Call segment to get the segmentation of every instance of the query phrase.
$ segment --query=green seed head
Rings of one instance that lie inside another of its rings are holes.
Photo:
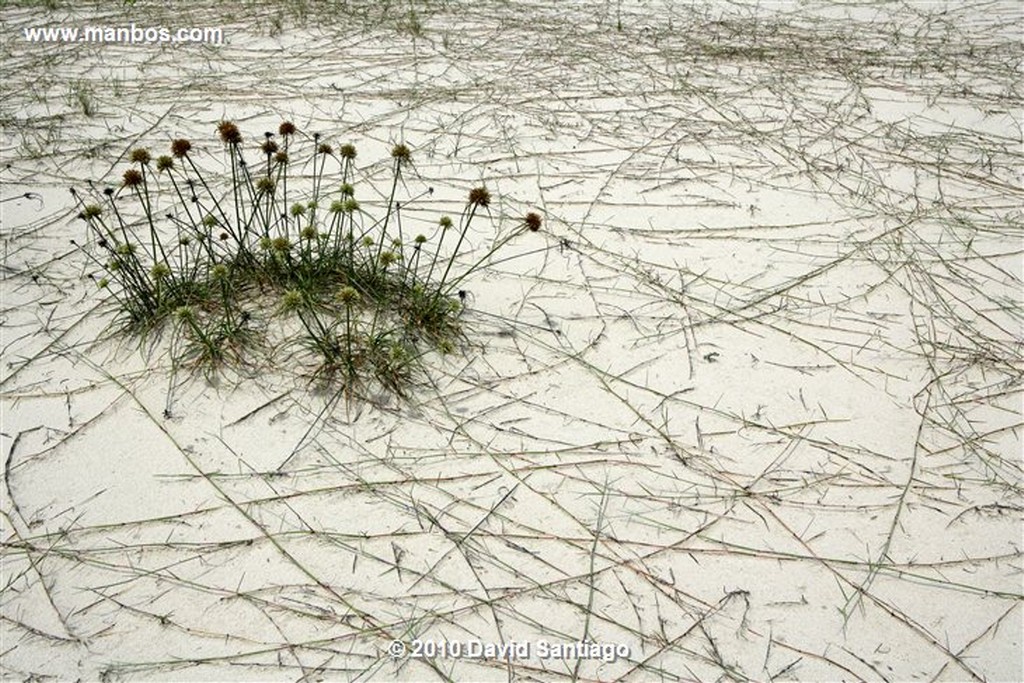
[[[184,305],[177,308],[174,313],[177,318],[183,321],[194,321],[195,317],[194,309],[190,306]]]
[[[368,248],[373,246],[374,242],[373,238],[369,236],[367,236],[362,239],[362,244],[363,246]]]
[[[291,208],[290,212],[293,217],[298,217],[303,215],[306,211],[306,207],[302,204],[296,203]]]
[[[203,225],[207,228],[212,228],[218,225],[218,219],[211,214],[209,214],[203,218]]]
[[[318,238],[318,231],[314,226],[310,225],[303,228],[300,234],[303,239],[308,240],[312,240]]]
[[[95,204],[89,204],[84,207],[82,213],[83,217],[87,219],[91,219],[98,218],[102,213],[102,209],[99,205]]]
[[[411,159],[411,152],[408,146],[404,144],[396,144],[391,151],[391,156],[400,163],[408,163]]]
[[[109,279],[104,277],[99,279],[97,283],[98,288],[103,289],[107,288],[109,285]]]
[[[451,218],[447,215],[443,215],[439,220],[439,224],[442,230],[446,230],[452,227],[453,223]]]
[[[264,175],[257,181],[256,186],[257,191],[262,194],[272,194],[275,188],[275,183],[273,179]]]
[[[227,279],[229,274],[229,270],[227,266],[221,263],[220,263],[213,266],[210,271],[212,278],[216,281],[223,281]]]
[[[400,258],[395,252],[391,251],[383,251],[380,256],[380,260],[383,266],[387,267],[396,262]]]
[[[352,159],[356,158],[357,153],[356,148],[353,144],[348,143],[342,145],[339,150],[340,156],[345,159]]]
[[[348,198],[350,199],[345,200],[344,206],[344,210],[348,213],[353,213],[359,210],[359,205],[358,201],[353,198]]]
[[[340,187],[340,191],[343,197],[350,197],[354,196],[354,186],[350,183],[342,183]]]
[[[299,290],[293,289],[285,293],[282,298],[282,308],[285,310],[296,310],[302,307],[303,303],[303,298],[302,294]]]
[[[157,170],[162,172],[171,170],[174,166],[174,161],[172,157],[168,155],[161,155],[157,160],[156,164]]]
[[[339,298],[345,305],[351,305],[359,301],[360,296],[358,291],[353,286],[344,286],[339,292]]]
[[[171,272],[168,266],[164,263],[157,263],[151,268],[150,273],[155,280],[163,280],[170,276]]]
[[[420,245],[424,244],[427,240],[426,236],[422,234],[418,234],[414,239],[414,241],[416,245]]]
[[[121,256],[128,256],[132,255],[135,251],[135,246],[132,244],[126,244],[128,243],[117,246],[116,253]]]
[[[331,204],[329,210],[331,213],[336,214],[341,213],[344,209],[344,202],[340,200],[334,200]]]
[[[150,151],[144,148],[135,148],[130,155],[130,160],[134,163],[138,163],[142,165],[148,165],[151,159]]]
[[[290,251],[291,245],[290,240],[286,237],[281,236],[272,239],[272,248],[277,251],[282,253]]]

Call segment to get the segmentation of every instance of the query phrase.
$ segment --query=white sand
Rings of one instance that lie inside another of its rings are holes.
[[[314,4],[119,9],[3,7],[3,360],[2,671],[11,680],[921,680],[1022,681],[1021,377],[1021,12],[1017,3],[869,5],[843,12],[808,3],[753,6],[593,2],[583,3],[425,3],[314,8]],[[221,157],[214,126],[233,118],[251,141],[286,117],[336,143],[357,142],[362,186],[384,192],[389,144],[404,139],[415,154],[407,195],[437,189],[417,206],[424,221],[458,210],[468,188],[484,180],[496,198],[489,218],[476,224],[465,266],[528,209],[544,212],[544,232],[517,240],[499,256],[522,254],[468,278],[470,347],[427,361],[434,383],[384,407],[338,404],[310,387],[284,359],[248,377],[171,378],[168,338],[138,344],[103,336],[113,314],[86,276],[96,271],[67,241],[87,237],[66,188],[120,177],[128,150],[142,144],[161,154],[172,137],[189,136],[212,167]],[[130,23],[225,28],[225,46],[28,44],[24,27]],[[561,651],[543,659],[544,647],[581,641],[620,647],[613,662]],[[474,644],[513,647],[526,657],[410,657],[412,647],[463,655]]]

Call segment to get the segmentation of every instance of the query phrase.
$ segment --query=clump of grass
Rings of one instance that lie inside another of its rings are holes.
[[[298,344],[313,367],[313,375],[362,395],[371,384],[401,396],[422,369],[422,358],[431,351],[448,352],[464,338],[458,289],[465,279],[489,262],[499,249],[522,234],[541,229],[541,215],[532,212],[495,240],[469,268],[455,268],[473,222],[488,211],[492,196],[485,186],[473,188],[457,221],[445,216],[432,228],[406,242],[403,225],[407,205],[395,199],[405,170],[413,161],[410,147],[399,143],[391,149],[392,179],[382,215],[374,217],[358,200],[356,149],[350,142],[336,148],[318,135],[304,136],[289,122],[281,123],[276,134],[266,133],[261,141],[249,142],[232,121],[222,121],[216,129],[227,158],[225,178],[217,180],[199,166],[192,142],[183,138],[172,140],[167,154],[156,156],[147,148],[134,149],[118,184],[89,199],[72,190],[92,239],[80,247],[99,272],[96,282],[118,307],[122,331],[143,336],[169,326],[175,334],[178,361],[209,370],[244,362],[255,347],[266,348],[267,323],[275,320],[282,339],[298,329]],[[293,177],[291,171],[305,146],[312,178]],[[162,213],[156,208],[169,198],[174,208]],[[229,182],[228,193],[214,190]]]

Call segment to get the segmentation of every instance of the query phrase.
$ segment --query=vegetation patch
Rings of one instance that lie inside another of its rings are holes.
[[[444,215],[426,231],[411,232],[402,217],[407,205],[395,199],[413,155],[406,144],[397,144],[391,149],[392,178],[381,216],[363,207],[357,191],[356,146],[346,143],[336,149],[317,134],[304,137],[290,121],[281,123],[276,134],[265,133],[255,160],[245,158],[249,146],[235,123],[222,120],[217,130],[227,155],[230,179],[215,179],[198,164],[190,140],[173,139],[168,154],[154,157],[147,148],[133,149],[118,188],[108,187],[90,198],[72,191],[91,236],[79,249],[98,268],[97,285],[117,303],[119,331],[142,338],[171,326],[175,362],[210,373],[227,364],[247,364],[257,351],[281,346],[298,351],[315,378],[341,387],[351,397],[373,387],[401,396],[421,370],[425,353],[450,353],[463,340],[461,283],[511,240],[541,228],[541,215],[531,212],[502,231],[469,267],[455,268],[473,221],[487,212],[493,198],[486,186],[473,187],[459,216]],[[304,176],[293,170],[300,159],[312,172]],[[169,194],[172,208],[164,213],[156,207]],[[434,193],[430,187],[414,201]]]

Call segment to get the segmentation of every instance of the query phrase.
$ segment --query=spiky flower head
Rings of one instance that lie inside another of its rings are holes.
[[[177,158],[182,158],[186,156],[191,149],[191,142],[186,139],[182,138],[172,140],[170,147],[172,155]]]
[[[218,263],[213,266],[210,271],[211,277],[216,281],[223,281],[227,279],[229,274],[229,269],[224,263]]]
[[[446,230],[452,227],[453,223],[451,218],[446,215],[442,215],[439,220],[439,224],[442,230]]]
[[[311,225],[308,225],[301,230],[300,235],[302,239],[308,240],[312,240],[318,238],[318,231],[316,227]]]
[[[207,228],[212,228],[218,225],[218,219],[211,214],[207,214],[202,220],[203,224]]]
[[[137,148],[132,150],[130,157],[131,162],[146,165],[150,162],[151,158],[150,152],[145,148]]]
[[[329,155],[333,155],[333,148],[330,144],[326,143],[320,143],[317,148],[317,152],[320,154]]]
[[[110,282],[108,278],[104,277],[97,280],[97,286],[102,289],[107,288]]]
[[[274,155],[274,159],[275,163],[283,165],[287,164],[289,160],[288,154],[283,151],[279,151]]]
[[[279,125],[278,132],[281,136],[291,136],[297,132],[296,126],[290,121],[284,121]]]
[[[132,255],[135,251],[135,245],[128,243],[119,245],[116,249],[116,253],[121,256],[128,256]]]
[[[354,188],[352,184],[347,182],[341,184],[340,189],[341,195],[345,197],[350,197],[354,196]]]
[[[257,180],[256,187],[257,191],[262,194],[272,194],[275,188],[275,182],[270,176],[262,176]]]
[[[175,309],[174,313],[177,318],[184,321],[193,321],[195,318],[195,314],[194,310],[191,306],[183,305]]]
[[[524,218],[524,224],[531,232],[535,232],[539,231],[542,223],[542,218],[537,212],[528,212]]]
[[[133,188],[135,188],[143,184],[144,180],[143,174],[139,170],[132,168],[124,172],[122,182],[123,186]]]
[[[102,207],[96,204],[88,204],[83,207],[82,213],[82,217],[86,219],[91,219],[98,218],[102,213]]]
[[[414,239],[415,244],[418,246],[424,244],[427,240],[426,236],[422,234],[418,234]]]
[[[289,290],[283,295],[281,304],[283,309],[287,311],[297,310],[303,306],[303,296],[300,290],[294,289]]]
[[[157,158],[156,165],[158,171],[168,171],[174,168],[174,161],[172,157],[168,155],[162,155]]]
[[[347,143],[340,146],[339,152],[340,156],[344,159],[355,159],[357,155],[357,151],[355,146],[351,143]]]
[[[403,143],[395,144],[391,151],[391,156],[400,163],[408,163],[411,159],[411,152],[408,146]]]
[[[290,212],[293,217],[300,217],[306,213],[306,206],[300,203],[296,203],[291,206]]]
[[[368,248],[373,246],[374,242],[373,237],[369,236],[365,236],[362,240],[362,245]]]
[[[279,148],[276,142],[268,138],[261,145],[261,149],[263,153],[269,156],[275,154]]]
[[[345,304],[350,306],[358,301],[360,297],[359,293],[353,286],[344,286],[339,292],[339,299]]]
[[[291,247],[291,241],[286,237],[280,236],[272,239],[272,248],[276,251],[284,253],[289,251]]]
[[[359,205],[358,201],[353,198],[350,198],[344,201],[344,210],[348,213],[353,213],[359,210]]]
[[[150,271],[151,276],[156,280],[162,280],[168,277],[172,273],[166,263],[161,262],[154,265]]]
[[[469,204],[485,208],[489,206],[491,199],[490,193],[483,185],[472,189],[469,194]]]
[[[344,202],[340,200],[333,200],[328,210],[335,215],[344,211]]]
[[[388,250],[381,253],[380,257],[380,261],[382,265],[386,268],[394,263],[399,260],[399,256],[393,251]]]
[[[260,248],[266,251],[272,250],[273,246],[273,240],[269,237],[265,236],[259,239],[259,244]]]
[[[218,133],[223,142],[230,145],[237,145],[241,143],[242,137],[237,125],[230,121],[220,121],[217,127]]]

